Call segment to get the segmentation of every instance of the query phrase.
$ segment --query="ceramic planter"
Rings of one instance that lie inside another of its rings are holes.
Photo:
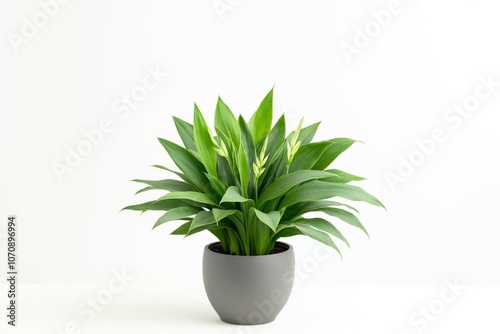
[[[294,251],[291,245],[280,242],[275,242],[284,250],[277,253],[259,256],[238,256],[221,253],[214,250],[220,247],[220,242],[208,244],[204,249],[203,262],[203,276],[206,293],[210,302],[222,321],[229,323],[243,325],[257,325],[272,322],[283,308],[289,297],[292,289],[295,267]]]

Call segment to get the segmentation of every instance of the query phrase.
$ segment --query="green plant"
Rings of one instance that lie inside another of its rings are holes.
[[[177,175],[180,180],[132,180],[148,185],[136,193],[157,189],[169,191],[155,201],[125,207],[124,209],[144,211],[155,210],[166,212],[155,222],[154,228],[171,221],[185,221],[171,234],[188,236],[204,230],[210,231],[221,243],[226,252],[237,255],[262,255],[270,253],[277,239],[297,235],[306,235],[340,251],[330,236],[331,235],[350,245],[339,230],[330,222],[322,218],[305,218],[305,213],[320,212],[339,219],[368,233],[356,216],[357,210],[348,204],[327,200],[333,197],[338,197],[353,201],[363,201],[383,208],[381,202],[360,188],[348,183],[365,179],[336,169],[327,169],[336,158],[353,144],[356,140],[340,138],[317,142],[311,142],[320,123],[302,128],[302,119],[295,131],[287,136],[284,115],[272,126],[272,113],[273,90],[271,90],[248,122],[241,116],[237,119],[220,97],[217,102],[214,124],[217,137],[212,133],[198,107],[194,105],[194,123],[190,124],[174,116],[175,125],[183,143],[183,147],[165,139],[158,139],[181,172],[174,171],[159,165],[154,166]]]

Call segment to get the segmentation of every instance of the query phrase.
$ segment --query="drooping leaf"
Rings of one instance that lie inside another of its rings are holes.
[[[179,208],[174,208],[168,211],[158,219],[153,227],[153,229],[167,222],[179,220],[190,219],[189,217],[198,213],[200,211],[190,207],[177,207]]]
[[[291,223],[297,227],[304,225],[314,228],[332,235],[346,243],[350,247],[349,243],[339,230],[332,224],[328,221],[324,219],[320,218],[301,218],[296,220]]]
[[[320,181],[312,181],[294,189],[288,194],[280,205],[279,209],[298,203],[303,202],[320,200],[335,197],[341,197],[349,200],[358,201],[363,201],[373,205],[385,208],[379,200],[362,189],[351,185],[338,183],[331,183]]]
[[[365,228],[356,216],[352,213],[342,209],[337,208],[325,207],[318,210],[321,211],[333,217],[334,217],[338,218],[347,223],[360,229],[369,237],[370,237],[367,230]]]
[[[158,189],[162,189],[170,191],[192,191],[196,190],[194,187],[189,184],[188,183],[176,180],[169,179],[161,180],[150,180],[134,179],[131,181],[135,182],[142,183],[149,185],[153,188]]]
[[[286,208],[286,210],[282,218],[285,221],[293,220],[295,217],[300,216],[308,212],[321,211],[322,208],[335,207],[345,207],[350,209],[357,213],[359,213],[357,209],[347,204],[334,201],[317,200],[317,201],[298,203]]]
[[[353,181],[361,181],[366,180],[365,178],[348,173],[337,169],[329,169],[325,171],[332,173],[336,175],[336,177],[329,179],[326,180],[330,182],[334,182],[347,183]]]
[[[304,170],[299,170],[286,175],[282,176],[265,188],[259,199],[259,203],[263,203],[267,201],[283,195],[287,193],[291,189],[300,184],[304,182],[318,179],[332,177],[334,174],[322,171]]]
[[[342,258],[342,255],[340,251],[336,245],[332,240],[330,236],[326,233],[318,230],[312,227],[305,225],[293,225],[305,235],[310,237],[322,243],[335,249],[339,254]]]
[[[121,209],[121,211],[126,210],[143,211],[141,212],[150,211],[162,211],[169,210],[173,208],[181,206],[185,206],[185,202],[177,199],[168,199],[170,200],[155,201],[151,201],[133,205],[128,206]]]
[[[203,193],[196,192],[190,191],[186,191],[182,192],[172,192],[164,195],[157,200],[157,202],[168,199],[181,199],[190,200],[199,203],[213,205],[217,205],[217,203],[209,196]]]

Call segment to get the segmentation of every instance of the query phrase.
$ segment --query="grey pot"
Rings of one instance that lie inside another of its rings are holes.
[[[207,244],[204,250],[203,261],[203,276],[206,293],[210,302],[222,321],[233,324],[244,325],[255,325],[268,323],[273,321],[285,305],[290,295],[293,285],[293,281],[295,274],[295,261],[293,247],[287,243],[275,242],[287,249],[279,253],[259,256],[235,256],[221,253],[211,250],[215,247],[220,246],[219,242]]]

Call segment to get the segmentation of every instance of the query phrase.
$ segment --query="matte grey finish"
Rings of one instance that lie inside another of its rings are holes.
[[[259,256],[239,256],[223,254],[212,251],[211,247],[221,243],[217,242],[207,245],[204,250],[203,261],[203,276],[206,293],[210,302],[222,321],[229,323],[241,325],[257,325],[272,322],[284,306],[290,295],[293,285],[293,281],[295,274],[295,261],[293,247],[287,243],[276,242],[289,248],[285,252]]]

